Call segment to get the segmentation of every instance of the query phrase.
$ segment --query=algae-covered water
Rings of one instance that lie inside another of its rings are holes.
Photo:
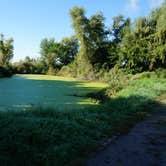
[[[10,78],[0,78],[0,111],[21,110],[26,110],[32,107],[52,108],[61,109],[72,109],[83,108],[95,104],[91,99],[83,97],[77,97],[73,95],[82,95],[90,92],[94,92],[104,88],[107,84],[96,82],[89,82],[79,81],[72,78],[67,78],[54,76],[40,75],[16,75]]]

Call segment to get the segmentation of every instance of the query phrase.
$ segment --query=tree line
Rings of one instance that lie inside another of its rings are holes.
[[[48,39],[46,38],[41,41],[40,50],[41,57],[37,59],[33,59],[28,57],[21,61],[13,64],[13,71],[16,73],[43,73],[54,74],[66,76],[79,77],[89,79],[93,79],[100,78],[104,73],[109,71],[116,66],[130,73],[135,73],[154,70],[158,68],[166,68],[166,1],[165,0],[161,7],[154,10],[146,17],[141,17],[132,22],[130,18],[126,18],[122,15],[114,16],[112,26],[105,26],[105,19],[102,13],[100,12],[93,15],[88,18],[85,14],[85,9],[78,7],[74,7],[70,12],[70,16],[72,20],[72,26],[75,32],[74,36],[63,39],[58,43],[54,38]],[[10,66],[9,63],[13,55],[13,40],[4,40],[2,35],[0,41],[0,66],[4,68]]]

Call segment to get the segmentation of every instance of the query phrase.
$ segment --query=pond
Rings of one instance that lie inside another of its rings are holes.
[[[54,76],[42,75],[16,75],[10,78],[0,78],[0,111],[22,110],[26,110],[32,107],[53,108],[60,109],[71,109],[84,108],[90,105],[94,105],[95,104],[91,99],[83,97],[77,97],[73,95],[83,95],[90,92],[94,92],[104,88],[106,84],[98,82],[91,82],[79,81],[72,78],[67,78]]]

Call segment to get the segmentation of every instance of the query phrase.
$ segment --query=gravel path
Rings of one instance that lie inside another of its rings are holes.
[[[159,113],[148,116],[143,122],[137,124],[127,135],[121,136],[114,141],[109,145],[103,151],[99,152],[90,158],[87,162],[86,166],[166,166],[166,100],[161,101],[164,104],[155,108],[156,111],[159,111]]]

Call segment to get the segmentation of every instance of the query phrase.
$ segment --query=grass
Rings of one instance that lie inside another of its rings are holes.
[[[90,152],[95,150],[100,144],[100,140],[107,138],[116,133],[124,133],[139,120],[143,118],[146,113],[151,113],[151,109],[155,103],[155,98],[160,95],[166,93],[166,80],[161,78],[142,78],[131,81],[131,83],[110,100],[103,104],[92,106],[87,105],[87,107],[71,110],[73,109],[68,110],[50,109],[36,108],[19,112],[0,112],[0,165],[11,165],[15,166],[22,165],[39,165],[44,166],[48,165],[69,166],[79,165],[83,164],[84,159]],[[83,90],[78,92],[84,94],[84,88],[88,87],[94,83],[80,83],[84,86]],[[86,90],[86,93],[94,92],[94,88]],[[82,86],[79,84],[75,84],[76,88]],[[74,84],[75,80],[71,83]],[[30,81],[32,81],[31,77]]]

